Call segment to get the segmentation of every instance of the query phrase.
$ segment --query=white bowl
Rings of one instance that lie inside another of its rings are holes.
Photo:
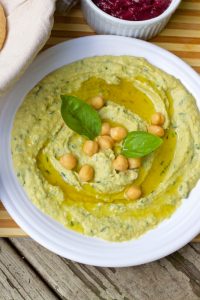
[[[146,40],[151,38],[159,33],[166,25],[170,18],[177,8],[181,1],[182,0],[173,0],[169,6],[162,14],[155,18],[143,21],[130,21],[122,20],[118,18],[111,16],[100,9],[90,0],[82,0],[82,8],[83,14],[88,24],[98,33],[102,34],[106,34],[126,36],[138,38]]]
[[[94,36],[76,39],[63,43],[45,51],[39,55],[10,93],[0,101],[0,135],[1,139],[0,148],[0,196],[6,208],[10,214],[23,230],[39,243],[58,254],[70,259],[83,263],[99,266],[108,266],[113,267],[137,265],[152,261],[167,255],[178,249],[187,243],[200,232],[200,203],[199,199],[200,191],[200,181],[192,191],[188,199],[183,200],[182,204],[172,216],[171,218],[161,223],[159,226],[143,235],[138,239],[120,243],[113,243],[82,235],[67,229],[49,217],[40,212],[30,201],[18,181],[12,166],[10,139],[13,121],[16,112],[28,91],[48,73],[62,66],[83,58],[97,55],[129,55],[145,57],[149,62],[180,79],[185,86],[194,96],[197,100],[198,107],[200,107],[200,77],[187,65],[181,60],[172,54],[158,47],[146,42],[129,38],[114,36]]]

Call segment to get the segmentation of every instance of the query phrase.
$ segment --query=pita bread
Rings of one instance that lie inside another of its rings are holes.
[[[4,10],[1,4],[0,5],[0,49],[2,48],[6,37],[6,19],[5,15]]]

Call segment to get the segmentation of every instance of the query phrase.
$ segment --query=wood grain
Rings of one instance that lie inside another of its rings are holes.
[[[31,267],[24,261],[23,257],[19,256],[16,251],[6,240],[0,238],[0,299],[3,300],[33,300],[37,299],[46,300],[57,300],[58,298],[56,294],[49,289],[47,285],[40,280],[37,273],[33,271]]]
[[[177,55],[193,67],[196,71],[200,73],[200,0],[183,0],[180,6],[165,29],[156,37],[151,40],[151,42],[172,52]],[[95,33],[86,23],[83,18],[79,5],[70,12],[69,16],[62,16],[58,14],[55,15],[55,24],[54,24],[51,36],[44,48],[45,49],[61,42],[77,37],[90,35],[94,35]],[[25,234],[12,219],[0,203],[0,237],[24,236]],[[193,241],[200,242],[200,235]]]
[[[3,258],[0,252],[0,265],[5,264],[10,269],[9,264],[13,249],[19,255],[12,258],[12,264],[17,265],[13,273],[13,277],[18,277],[20,273],[25,277],[26,272],[25,267],[27,266],[29,276],[29,266],[36,272],[41,281],[53,291],[60,299],[81,300],[148,300],[152,299],[159,300],[195,300],[200,299],[200,244],[192,244],[188,245],[177,252],[165,258],[152,263],[135,267],[123,268],[102,268],[79,264],[60,257],[54,254],[28,238],[20,238],[12,239],[2,241],[3,250],[9,253],[3,253]],[[21,262],[21,257],[25,257],[23,263],[24,267],[15,275],[17,268]],[[37,300],[44,299],[39,297]]]

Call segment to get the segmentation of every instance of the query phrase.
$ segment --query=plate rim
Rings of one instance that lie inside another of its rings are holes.
[[[125,261],[121,261],[116,264],[116,262],[109,262],[104,263],[97,260],[97,258],[87,257],[87,255],[83,257],[77,256],[70,252],[66,254],[59,250],[59,246],[55,248],[53,244],[45,240],[42,236],[41,232],[37,232],[37,230],[31,227],[21,215],[14,208],[9,200],[11,196],[9,192],[5,188],[3,184],[1,176],[0,174],[0,195],[2,199],[2,202],[15,221],[19,224],[21,228],[25,230],[31,237],[45,247],[54,252],[69,259],[82,263],[106,267],[120,267],[137,265],[145,263],[159,259],[177,250],[186,244],[194,237],[199,233],[200,229],[200,220],[195,229],[190,230],[181,241],[175,243],[165,251],[160,251],[160,254],[156,253],[145,259],[130,260],[130,262]],[[13,88],[8,94],[12,94],[16,87],[16,86],[20,85],[27,72],[31,72],[30,70],[47,56],[56,51],[60,52],[60,49],[65,48],[66,45],[79,43],[83,40],[94,40],[92,41],[104,39],[119,41],[121,40],[131,41],[132,44],[137,44],[146,46],[147,48],[156,49],[164,55],[166,55],[174,60],[183,66],[191,75],[195,80],[200,83],[200,78],[198,74],[189,66],[179,58],[173,54],[164,49],[145,41],[143,41],[131,38],[115,36],[99,35],[95,36],[83,37],[72,40],[67,41],[56,45],[46,50],[40,54],[38,56],[31,65],[25,73],[22,78]],[[29,202],[32,211],[38,216],[42,218],[43,214],[27,199]],[[55,223],[57,227],[57,222],[45,216],[45,220],[46,218],[51,224]],[[86,239],[90,239],[94,240],[94,238],[90,238],[86,237]],[[1,122],[1,114],[0,116],[0,124]],[[63,230],[69,231],[67,228]],[[74,231],[72,235],[76,235]],[[108,243],[113,245],[116,243]],[[41,80],[42,78],[38,79]]]

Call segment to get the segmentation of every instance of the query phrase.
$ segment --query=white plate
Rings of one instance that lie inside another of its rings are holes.
[[[144,57],[156,66],[180,79],[187,88],[195,97],[200,108],[200,78],[192,69],[181,60],[172,54],[158,47],[146,42],[134,39],[115,36],[93,36],[76,39],[66,42],[47,50],[38,56],[22,78],[8,95],[1,99],[0,132],[1,141],[0,146],[0,197],[9,213],[23,230],[35,240],[52,251],[62,256],[78,262],[99,266],[119,267],[136,265],[146,263],[158,259],[175,251],[186,244],[200,232],[200,203],[199,199],[200,189],[200,182],[192,191],[188,199],[185,199],[180,207],[173,215],[170,219],[163,222],[156,228],[148,232],[137,240],[120,243],[112,243],[97,239],[88,237],[82,235],[66,229],[58,223],[42,213],[34,206],[30,202],[22,188],[18,183],[17,179],[12,167],[10,147],[10,137],[14,115],[24,97],[30,89],[48,73],[62,66],[83,58],[98,55],[130,55]]]

